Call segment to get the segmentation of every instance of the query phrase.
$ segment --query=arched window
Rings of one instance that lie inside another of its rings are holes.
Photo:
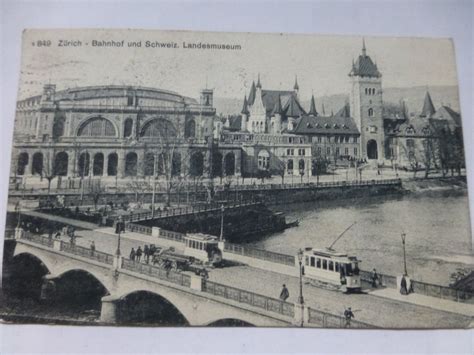
[[[65,152],[59,152],[56,156],[54,162],[53,171],[54,169],[54,175],[59,176],[65,176],[67,175],[68,167],[68,154]]]
[[[303,159],[300,159],[299,162],[299,169],[301,175],[302,171],[304,174],[305,164],[305,163]]]
[[[133,152],[129,152],[126,156],[125,161],[125,174],[128,176],[136,176],[137,174],[137,154]]]
[[[89,174],[90,156],[88,152],[84,152],[80,154],[78,164],[78,173],[80,177],[88,176]]]
[[[103,153],[96,153],[94,157],[93,164],[93,175],[95,176],[99,176],[103,175],[104,167],[104,157]]]
[[[42,175],[43,171],[43,154],[40,152],[38,152],[33,155],[32,164],[32,174],[35,175]]]
[[[123,137],[126,138],[130,137],[132,136],[133,126],[133,121],[131,118],[127,118],[125,121],[124,126],[124,132]]]
[[[107,137],[116,136],[116,132],[114,126],[109,120],[102,117],[96,117],[88,120],[82,124],[78,131],[78,136],[93,137],[102,137],[106,136]]]
[[[196,152],[191,156],[190,161],[190,175],[193,176],[202,176],[204,171],[204,158],[202,153],[198,152]]]
[[[20,153],[18,157],[17,170],[17,175],[23,175],[27,172],[25,170],[27,165],[29,161],[29,157],[28,153],[23,152],[25,153]]]
[[[270,166],[270,155],[268,151],[266,150],[261,150],[258,155],[258,168],[261,170],[268,170]]]
[[[173,124],[167,120],[162,118],[156,118],[149,121],[144,125],[139,136],[144,137],[156,137],[163,138],[172,137],[176,137],[177,133],[175,128]]]
[[[287,164],[287,168],[288,174],[293,174],[293,160],[291,159],[289,160],[288,160]]]
[[[219,177],[223,176],[223,158],[222,154],[218,152],[214,152],[212,156],[212,176],[215,177]]]
[[[111,153],[108,158],[107,175],[110,176],[116,176],[117,174],[118,156],[116,153]]]
[[[196,136],[196,125],[194,119],[188,119],[190,120],[186,121],[185,130],[185,137],[189,137],[192,138]]]
[[[373,117],[374,113],[373,109],[371,108],[369,108],[368,111],[368,115],[369,117]]]

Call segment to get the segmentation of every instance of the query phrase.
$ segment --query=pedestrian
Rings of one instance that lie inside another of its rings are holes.
[[[149,247],[150,246],[146,245],[144,247],[144,254],[145,262],[148,264],[149,263],[150,251]]]
[[[130,259],[131,261],[135,261],[136,252],[135,251],[133,247],[132,248],[130,254]]]
[[[285,302],[289,297],[289,292],[285,284],[283,284],[282,289],[280,295],[280,299]]]
[[[351,319],[356,317],[354,315],[354,314],[351,309],[351,307],[348,307],[344,312],[345,324],[345,328],[350,327],[351,323]]]
[[[95,252],[96,248],[95,246],[95,242],[93,241],[91,241],[90,248],[92,252]]]
[[[139,246],[136,252],[136,259],[139,263],[140,262],[142,254],[142,250],[140,246]]]
[[[400,287],[400,293],[403,295],[408,295],[407,285],[407,281],[406,280],[405,275],[403,275],[401,280]]]
[[[57,231],[54,237],[56,239],[60,239],[61,237],[61,232],[59,231]]]
[[[372,287],[377,288],[377,284],[379,281],[379,277],[375,268],[374,267],[372,274]]]

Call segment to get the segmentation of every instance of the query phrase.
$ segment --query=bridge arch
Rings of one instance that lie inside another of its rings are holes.
[[[14,254],[9,267],[10,272],[5,277],[4,290],[6,293],[14,295],[19,298],[30,298],[35,300],[39,300],[41,293],[41,288],[44,276],[50,273],[51,265],[49,265],[41,258],[31,253],[24,252]]]
[[[131,324],[135,323],[160,325],[167,326],[188,326],[190,323],[179,307],[173,303],[166,297],[154,291],[141,289],[122,295],[116,302],[116,307],[117,321],[120,323]]]
[[[257,326],[253,324],[243,320],[236,318],[222,318],[224,319],[219,319],[211,322],[206,325],[209,327],[253,327]]]

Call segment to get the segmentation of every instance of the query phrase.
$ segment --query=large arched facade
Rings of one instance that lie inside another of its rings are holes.
[[[105,118],[101,117],[94,117],[88,119],[80,125],[78,129],[77,136],[84,137],[113,137],[117,135],[116,129],[111,121]]]

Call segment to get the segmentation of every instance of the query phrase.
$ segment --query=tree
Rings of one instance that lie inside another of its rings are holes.
[[[48,182],[47,196],[49,197],[51,188],[51,184],[52,180],[56,177],[55,173],[55,169],[54,162],[51,158],[51,153],[48,149],[46,162],[43,166],[41,175],[45,178]],[[53,160],[55,155],[53,150]]]
[[[277,175],[281,177],[281,181],[282,185],[284,184],[284,180],[286,172],[286,162],[283,160],[277,160],[274,166],[271,170],[270,173],[273,175]]]

